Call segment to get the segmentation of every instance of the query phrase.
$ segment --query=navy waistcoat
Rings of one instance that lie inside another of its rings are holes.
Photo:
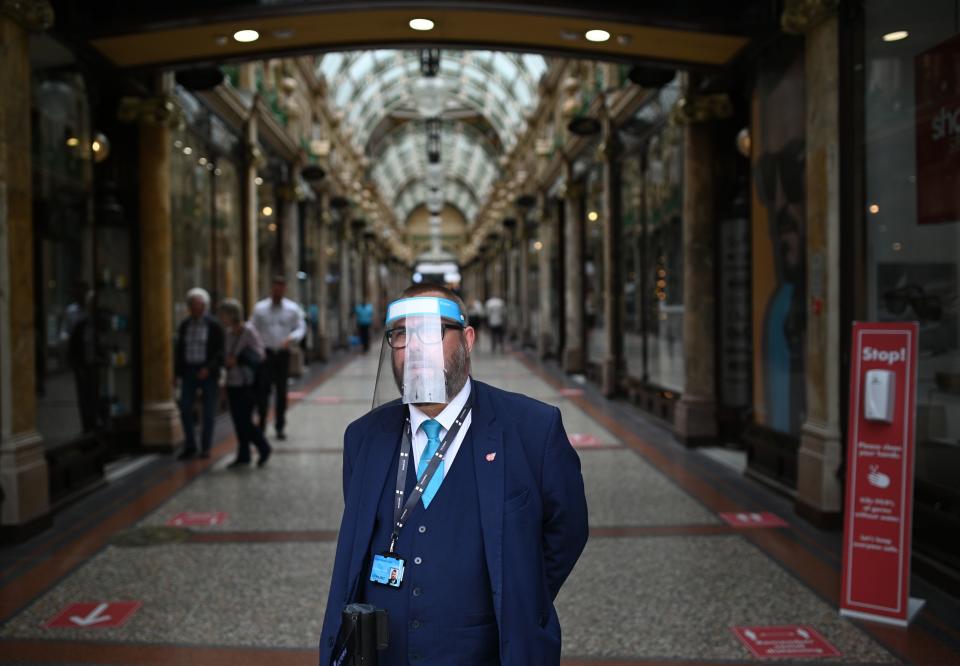
[[[416,665],[443,666],[494,666],[499,664],[499,639],[492,599],[492,591],[483,550],[472,437],[468,430],[454,461],[427,510],[420,501],[402,529],[395,551],[405,559],[406,570],[401,589],[390,588],[369,582],[370,562],[374,554],[387,551],[393,524],[393,500],[397,475],[390,473],[382,491],[364,577],[360,592],[361,600],[387,610],[389,614],[390,647],[380,654],[380,663],[390,666]],[[416,463],[411,457],[405,491],[408,498],[415,482]]]

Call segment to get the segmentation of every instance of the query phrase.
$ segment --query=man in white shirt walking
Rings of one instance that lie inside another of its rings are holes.
[[[271,387],[276,388],[275,409],[275,426],[277,439],[286,439],[284,432],[291,345],[299,343],[307,332],[304,313],[300,305],[284,296],[287,284],[283,276],[279,275],[274,277],[271,289],[271,296],[258,302],[255,306],[252,315],[252,323],[263,341],[267,356],[262,367],[257,405],[260,431],[264,431]]]

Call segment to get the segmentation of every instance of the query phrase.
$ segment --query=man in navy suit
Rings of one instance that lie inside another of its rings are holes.
[[[330,665],[344,604],[363,601],[389,613],[389,648],[379,653],[379,663],[393,666],[424,664],[435,666],[542,666],[560,663],[561,631],[553,601],[583,550],[588,536],[587,511],[579,458],[567,439],[558,408],[472,380],[469,375],[475,332],[466,322],[464,304],[454,292],[436,285],[413,285],[388,310],[384,352],[402,398],[379,407],[351,424],[345,432],[343,473],[344,511],[320,643],[320,666]],[[415,374],[429,371],[416,346],[442,345],[444,402],[416,402]],[[439,309],[437,333],[413,327],[415,307],[424,303]],[[371,568],[400,565],[402,578],[399,588],[381,584]],[[400,521],[400,504],[409,510]]]

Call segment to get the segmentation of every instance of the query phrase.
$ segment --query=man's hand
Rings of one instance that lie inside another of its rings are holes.
[[[198,379],[202,380],[206,380],[209,375],[209,370],[205,367],[199,369],[197,373]]]
[[[286,337],[281,344],[282,349],[286,350],[290,348],[291,341],[290,337]]]
[[[232,368],[237,365],[237,361],[235,355],[228,355],[225,360],[225,365],[227,369]]]

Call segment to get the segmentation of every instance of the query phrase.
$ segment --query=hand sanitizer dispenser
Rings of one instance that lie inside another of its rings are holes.
[[[893,371],[882,369],[871,369],[866,372],[864,383],[864,418],[868,421],[887,423],[892,423],[895,398],[895,375]]]

